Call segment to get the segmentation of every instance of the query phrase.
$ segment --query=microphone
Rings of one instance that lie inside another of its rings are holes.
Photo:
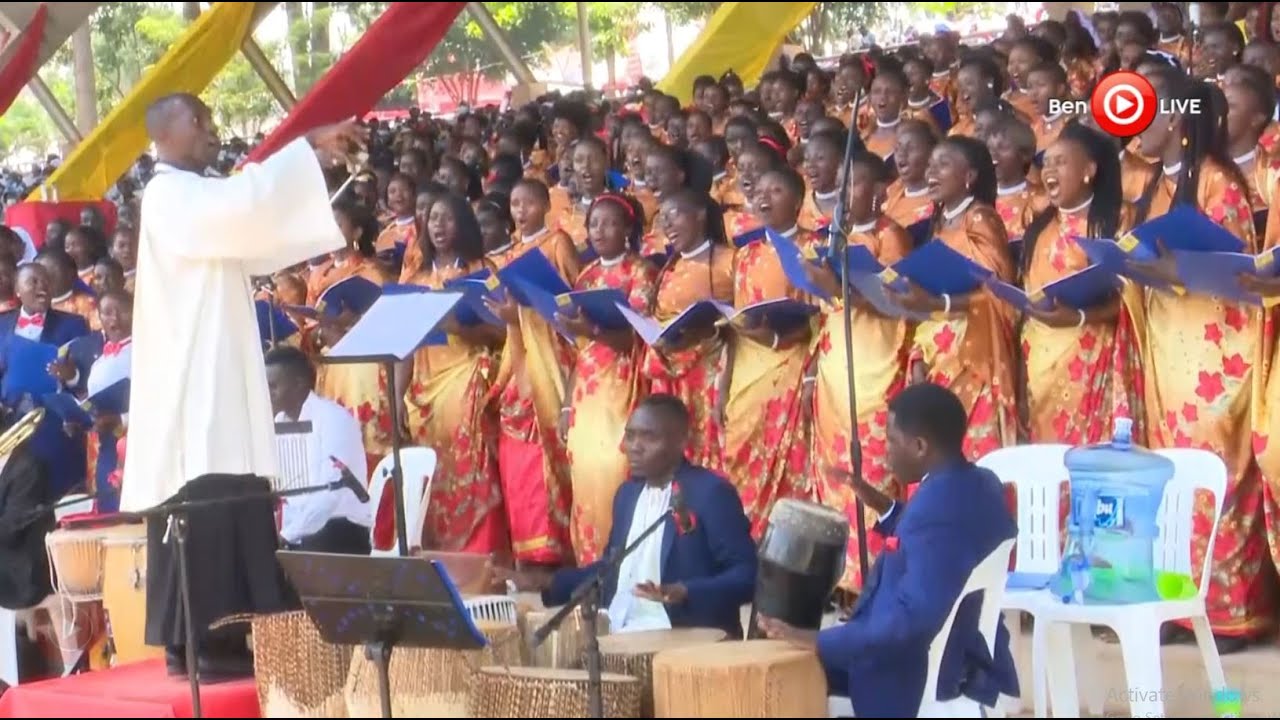
[[[367,503],[370,499],[369,493],[362,483],[357,479],[347,465],[334,456],[330,456],[330,459],[334,465],[341,473],[340,486],[342,488],[349,489],[356,497],[359,502],[363,503]]]
[[[693,531],[693,523],[686,505],[682,489],[678,482],[672,484],[671,510],[676,527],[679,534],[685,534]]]

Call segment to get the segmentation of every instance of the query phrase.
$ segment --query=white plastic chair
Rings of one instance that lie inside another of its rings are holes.
[[[976,464],[994,472],[1004,484],[1014,486],[1016,493],[1018,533],[1014,570],[1019,573],[1052,574],[1058,571],[1061,558],[1060,502],[1063,486],[1069,479],[1065,464],[1065,454],[1072,446],[1064,444],[1029,444],[998,449],[980,459]],[[1006,624],[1010,632],[1013,654],[1021,668],[1031,661],[1030,642],[1024,640],[1020,631],[1022,612],[1034,616],[1039,592],[1023,589],[1006,589],[1003,605]],[[1002,695],[1000,704],[987,716],[996,717],[1023,712],[1028,690],[1024,688],[1019,699]],[[1047,694],[1045,678],[1041,675],[1033,678],[1031,691],[1036,717],[1045,717],[1047,712]],[[1084,682],[1091,715],[1102,715],[1104,699],[1091,675]],[[1089,627],[1083,626],[1071,629],[1081,641],[1091,638]],[[1086,664],[1085,673],[1091,673],[1094,665]]]
[[[1226,689],[1225,676],[1206,613],[1205,600],[1211,574],[1214,542],[1226,491],[1227,471],[1224,461],[1209,451],[1194,449],[1168,449],[1156,451],[1174,462],[1175,474],[1166,487],[1158,515],[1159,537],[1153,552],[1154,569],[1193,575],[1190,549],[1193,536],[1192,518],[1198,490],[1213,493],[1215,512],[1196,595],[1187,599],[1111,605],[1087,605],[1065,604],[1047,592],[1040,594],[1035,610],[1037,621],[1033,633],[1033,673],[1048,678],[1050,700],[1056,717],[1080,717],[1076,699],[1074,647],[1092,647],[1092,638],[1082,643],[1069,626],[1103,625],[1112,629],[1119,638],[1133,717],[1164,717],[1163,682],[1160,647],[1160,628],[1165,622],[1190,619],[1212,691]]]
[[[962,601],[975,592],[982,592],[983,596],[979,619],[979,629],[987,643],[988,651],[994,656],[998,620],[1006,583],[1008,563],[1015,541],[1011,539],[1003,542],[973,570],[963,589],[956,599],[944,625],[930,643],[926,682],[916,718],[983,718],[983,708],[979,702],[965,697],[944,701],[936,700],[938,677],[945,650],[958,609]],[[828,700],[828,717],[854,717],[851,699],[845,696],[830,696]]]
[[[400,454],[403,478],[403,506],[401,510],[406,523],[406,536],[411,545],[422,535],[426,507],[428,503],[431,483],[436,469],[437,457],[435,450],[425,447],[401,448]],[[373,470],[370,493],[371,512],[375,513],[394,466],[394,453],[388,453]],[[397,537],[391,550],[372,549],[373,556],[393,556],[399,554],[399,541]],[[371,544],[373,539],[374,524],[370,524]]]
[[[518,621],[518,608],[514,599],[506,596],[498,595],[483,595],[464,599],[464,603],[474,621],[497,624],[516,625]]]

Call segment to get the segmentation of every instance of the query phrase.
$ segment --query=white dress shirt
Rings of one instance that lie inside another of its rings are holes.
[[[638,597],[634,594],[635,587],[645,582],[661,585],[661,556],[665,529],[665,524],[648,537],[631,555],[624,559],[620,568],[616,590],[608,611],[611,633],[671,629],[671,624],[665,606],[661,603]],[[671,510],[671,484],[660,488],[645,485],[637,499],[626,542],[626,547],[635,542],[645,530],[659,518]]]
[[[308,475],[313,485],[324,485],[341,479],[341,472],[329,457],[335,457],[346,465],[359,481],[367,480],[368,472],[360,423],[347,409],[312,392],[303,403],[299,417],[290,419],[284,412],[276,415],[276,422],[311,422],[316,442],[308,444],[314,449],[309,462]],[[318,532],[332,519],[343,518],[367,528],[373,522],[369,503],[361,503],[349,489],[335,491],[319,492],[286,498],[284,502],[281,535],[286,542],[296,543]]]
[[[47,318],[47,313],[36,315],[31,315],[27,313],[25,309],[20,308],[18,320],[15,324],[15,334],[28,340],[40,342],[44,328],[44,324]]]

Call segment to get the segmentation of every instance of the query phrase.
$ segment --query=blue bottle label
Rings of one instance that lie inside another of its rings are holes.
[[[1124,526],[1124,517],[1123,498],[1112,496],[1101,496],[1097,498],[1094,520],[1095,527],[1103,529],[1116,529]]]

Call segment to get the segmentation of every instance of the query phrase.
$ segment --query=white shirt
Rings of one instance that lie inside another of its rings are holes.
[[[313,485],[324,485],[341,479],[341,472],[330,458],[335,457],[347,466],[357,479],[363,481],[369,477],[361,427],[356,418],[345,407],[311,392],[303,404],[298,418],[290,418],[284,413],[276,414],[276,422],[310,422],[316,442],[308,444],[313,450],[308,461],[308,477]],[[321,530],[330,520],[341,517],[361,526],[370,527],[372,519],[369,503],[361,503],[349,489],[288,497],[284,501],[281,537],[289,543],[297,543]]]
[[[176,494],[188,481],[213,473],[277,476],[275,433],[250,278],[271,273],[346,245],[334,220],[322,170],[308,141],[299,138],[260,164],[250,164],[229,178],[212,178],[162,165],[145,189],[142,202],[133,329],[133,375],[146,380],[132,385],[130,404],[130,435],[147,439],[132,445],[124,468],[121,511],[150,509]]]
[[[630,555],[624,559],[620,568],[616,590],[608,611],[611,633],[668,629],[672,628],[664,604],[637,597],[634,593],[635,587],[647,581],[661,585],[661,558],[663,541],[666,528],[664,524],[653,533]],[[637,499],[626,542],[629,548],[657,519],[671,510],[671,484],[659,488],[645,485]]]
[[[28,340],[40,342],[43,332],[44,324],[47,320],[47,313],[40,315],[29,315],[25,310],[20,308],[19,311],[19,318],[15,326],[15,334]],[[23,326],[23,321],[29,320],[38,319],[40,324],[30,323]]]

